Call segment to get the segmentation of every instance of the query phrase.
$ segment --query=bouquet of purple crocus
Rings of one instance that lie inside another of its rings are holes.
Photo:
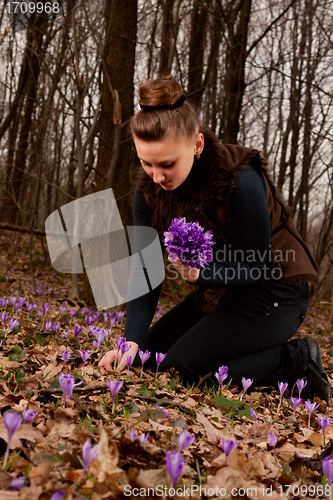
[[[163,233],[165,237],[163,242],[166,247],[170,257],[174,259],[178,258],[182,261],[182,265],[186,265],[190,268],[197,268],[204,267],[213,260],[212,246],[216,243],[212,241],[213,237],[211,230],[205,232],[198,222],[186,222],[185,216],[184,218],[176,218],[172,220],[168,230]]]

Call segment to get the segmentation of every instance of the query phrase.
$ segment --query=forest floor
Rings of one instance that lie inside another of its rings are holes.
[[[133,368],[127,373],[110,372],[102,376],[97,365],[103,354],[115,345],[116,336],[123,333],[125,317],[110,328],[116,311],[98,313],[70,300],[71,277],[52,270],[40,239],[36,238],[32,259],[38,294],[33,291],[29,263],[29,236],[4,230],[0,237],[0,284],[1,314],[9,313],[4,325],[0,322],[2,344],[0,348],[0,453],[1,458],[0,500],[66,500],[75,499],[176,498],[323,498],[328,496],[329,488],[322,474],[322,459],[333,451],[333,407],[316,398],[319,407],[313,412],[309,427],[308,414],[303,401],[294,412],[289,400],[291,387],[284,394],[280,405],[280,391],[270,388],[250,388],[241,401],[242,392],[233,384],[226,389],[184,386],[175,372],[168,372],[158,375]],[[333,372],[332,347],[333,331],[329,321],[330,303],[324,301],[310,304],[307,316],[297,335],[301,337],[314,336],[322,348],[324,367],[331,379]],[[178,436],[183,430],[195,436],[193,443],[180,453],[185,461],[175,492],[165,465],[165,455],[172,450],[178,452]],[[11,439],[8,464],[3,465],[8,438],[3,416],[6,411],[21,413],[27,408],[38,413],[29,423],[22,423]],[[182,299],[183,290],[163,291],[154,321]],[[87,439],[98,446],[98,453],[83,475],[82,448]],[[60,373],[73,375],[78,386],[74,388],[74,397],[67,396],[65,405],[59,378]],[[98,349],[92,345],[94,339],[87,326],[87,316],[99,330],[107,329],[110,333]],[[113,413],[110,391],[106,383],[107,379],[123,381]],[[237,442],[239,446],[226,457],[221,445],[222,438]],[[26,476],[25,486],[18,491],[9,488],[12,479]],[[331,418],[324,440],[318,417]],[[130,436],[134,429],[139,437],[149,432],[149,438],[142,444]],[[81,349],[93,352],[82,368]],[[275,449],[268,444],[270,433],[278,435]],[[9,332],[12,316],[20,322],[18,327]],[[73,359],[64,362],[63,351],[71,351]],[[47,330],[50,322],[59,325],[59,331]],[[36,305],[29,314],[26,306],[29,302]],[[75,339],[75,325],[83,328]],[[20,311],[18,298],[26,298]],[[42,303],[50,306],[45,315]],[[250,412],[251,407],[255,410],[257,421]],[[296,387],[292,396],[299,396]]]

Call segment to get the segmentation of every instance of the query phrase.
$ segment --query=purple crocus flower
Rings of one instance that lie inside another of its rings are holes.
[[[120,347],[121,354],[122,356],[127,352],[130,350],[130,345],[126,343],[126,341],[122,343]]]
[[[111,328],[113,328],[115,324],[117,319],[115,315],[112,315],[110,318],[110,324]]]
[[[133,429],[131,432],[131,441],[133,442],[138,439],[141,445],[146,442],[149,436],[149,433],[143,434],[142,434],[138,436],[135,430]]]
[[[132,359],[132,355],[128,355],[127,358],[127,375],[129,375],[129,370],[131,365]]]
[[[6,308],[9,303],[9,301],[10,300],[6,299],[1,298],[0,300],[0,304],[1,308],[4,308],[2,309]]]
[[[124,317],[125,313],[124,311],[118,311],[117,313],[116,311],[116,316],[117,322],[121,324],[122,322],[122,318]]]
[[[10,299],[9,299],[13,306],[15,305],[18,300],[18,297],[12,296],[11,295]]]
[[[96,446],[91,447],[91,440],[87,439],[84,444],[82,448],[82,449],[83,470],[78,481],[78,483],[80,482],[85,472],[89,467],[90,466],[93,459],[97,457],[98,451],[98,444],[94,445]]]
[[[165,461],[166,469],[171,479],[172,487],[175,488],[180,477],[182,473],[185,461],[181,454],[174,451],[171,451],[166,453],[165,457]]]
[[[228,367],[223,365],[220,368],[219,366],[218,372],[217,372],[214,374],[217,379],[221,390],[222,390],[224,380],[228,377]]]
[[[89,351],[81,350],[81,356],[83,363],[83,367],[88,358],[92,355],[92,351]]]
[[[330,456],[326,456],[323,461],[322,463],[322,467],[323,473],[325,476],[327,482],[330,487],[333,481],[333,460]]]
[[[325,447],[325,431],[328,426],[329,426],[330,422],[330,418],[321,417],[323,418],[318,417],[318,421],[322,429],[323,435],[323,439],[324,445]]]
[[[282,398],[284,393],[288,386],[288,382],[284,383],[280,382],[278,382],[278,387],[280,392],[280,396],[282,400]]]
[[[179,453],[180,453],[185,449],[191,445],[192,445],[195,439],[195,435],[193,434],[188,433],[187,431],[183,430],[179,435],[178,439],[179,447]]]
[[[212,230],[205,232],[198,222],[186,222],[185,218],[176,218],[171,221],[168,231],[164,232],[165,237],[163,242],[171,259],[179,258],[182,262],[182,264],[186,265],[190,268],[197,268],[204,267],[213,260],[212,246],[216,243],[212,241]]]
[[[97,333],[95,333],[95,339],[96,339],[93,343],[93,347],[97,349],[99,349],[100,346],[105,340],[109,334],[109,332],[104,330],[97,330]]]
[[[115,399],[116,395],[123,385],[124,382],[122,380],[121,382],[116,380],[112,381],[112,382],[107,379],[107,382],[106,380],[109,389],[111,393],[112,401],[112,414],[114,413],[115,405]]]
[[[5,326],[5,324],[7,320],[9,315],[7,314],[9,313],[2,313],[1,315],[0,313],[0,318],[4,326]]]
[[[252,385],[253,381],[253,379],[245,379],[245,377],[242,377],[243,393],[240,399],[244,396],[248,388]]]
[[[59,309],[60,317],[66,310],[66,308],[62,306],[60,306]]]
[[[307,384],[307,380],[302,379],[298,379],[297,382],[297,386],[299,394],[299,398],[301,398],[301,393],[304,388]]]
[[[50,307],[48,304],[43,302],[42,305],[42,307],[45,317],[48,311],[49,311]]]
[[[25,408],[22,413],[24,423],[28,423],[32,421],[35,417],[37,413],[37,411],[27,410],[29,409]]]
[[[71,321],[76,313],[76,311],[75,310],[71,310],[70,309],[69,314],[71,318]]]
[[[12,317],[10,320],[10,323],[9,328],[10,326],[9,332],[13,330],[19,326],[20,324],[20,322]]]
[[[62,352],[62,356],[66,364],[68,360],[73,359],[77,359],[74,357],[72,358],[70,357],[72,353],[69,351],[65,350]]]
[[[171,416],[169,412],[164,408],[160,406],[156,405],[155,406],[156,409],[164,412],[166,416]]]
[[[147,349],[145,352],[145,353],[139,349],[139,356],[141,360],[142,364],[141,375],[140,373],[140,378],[142,378],[144,364],[149,358],[151,354]]]
[[[56,492],[51,496],[50,500],[63,500],[65,495],[65,489],[61,489],[63,490],[60,490]]]
[[[302,398],[292,397],[289,398],[289,399],[291,403],[294,410],[294,417],[296,414],[296,410],[298,406],[302,403]]]
[[[14,479],[10,482],[9,487],[11,489],[17,490],[17,491],[21,490],[23,486],[27,485],[28,481],[26,477],[24,476],[20,476],[15,479]]]
[[[231,451],[237,448],[238,444],[238,441],[235,442],[229,439],[222,438],[221,443],[222,448],[227,458]],[[226,464],[226,461],[225,462]]]
[[[43,317],[43,312],[38,310],[37,313],[37,318],[39,318]]]
[[[6,451],[4,460],[3,469],[6,467],[8,459],[10,446],[10,442],[12,438],[15,433],[19,428],[22,422],[21,415],[15,412],[8,411],[4,413],[3,420],[6,427],[7,431],[8,438]]]
[[[273,447],[275,449],[277,442],[278,438],[278,434],[277,433],[273,434],[271,431],[268,436],[268,442],[269,446]]]
[[[65,374],[61,372],[59,375],[59,382],[61,386],[63,391],[64,399],[63,407],[65,407],[66,400],[66,396],[69,395],[73,400],[73,390],[75,386],[82,385],[83,381],[78,382],[80,383],[74,384],[74,379],[73,375]]]
[[[165,359],[166,355],[166,354],[156,352],[156,361],[157,367],[155,377],[156,378],[158,374],[159,366],[164,359]]]
[[[19,297],[18,300],[19,304],[20,302],[21,307],[25,304],[26,300],[24,297]]]
[[[315,403],[315,402],[311,404],[311,401],[308,399],[305,403],[305,407],[308,412],[309,415],[308,420],[308,425],[310,428],[310,424],[311,414],[321,405]]]
[[[255,408],[250,408],[250,409],[249,411],[252,416],[255,420],[256,422],[257,420],[257,415],[255,410],[253,409]]]
[[[53,322],[52,323],[52,328],[55,333],[59,332],[58,331],[61,327],[61,325],[57,323]]]
[[[268,436],[268,442],[269,446],[273,447],[274,451],[275,458],[280,468],[282,469],[282,467],[278,460],[276,452],[276,446],[278,438],[278,434],[277,433],[273,434],[271,431],[270,434]]]
[[[47,322],[46,320],[44,330],[46,334],[52,327],[52,322]]]
[[[74,334],[75,338],[76,339],[79,334],[82,330],[82,327],[78,326],[75,326],[74,330]]]
[[[88,316],[86,318],[86,324],[88,328],[89,326],[92,322],[92,318]]]
[[[33,310],[33,305],[32,303],[28,303],[27,305],[26,303],[27,312],[28,310],[28,319],[29,317],[30,312]]]

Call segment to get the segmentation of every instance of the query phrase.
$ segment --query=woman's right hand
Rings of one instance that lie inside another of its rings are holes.
[[[134,342],[128,341],[127,344],[130,345],[130,349],[121,357],[121,352],[118,353],[118,360],[119,364],[118,369],[119,372],[123,371],[127,366],[127,358],[130,354],[132,357],[131,365],[132,364],[137,353],[139,348],[138,344]],[[116,349],[107,352],[98,363],[98,366],[101,367],[101,374],[103,374],[107,371],[113,371],[113,364],[115,359],[117,355],[117,350]]]

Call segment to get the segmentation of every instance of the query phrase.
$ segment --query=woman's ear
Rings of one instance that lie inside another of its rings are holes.
[[[199,155],[201,154],[203,149],[204,149],[204,137],[202,133],[198,133],[196,137],[195,144],[195,150]]]

